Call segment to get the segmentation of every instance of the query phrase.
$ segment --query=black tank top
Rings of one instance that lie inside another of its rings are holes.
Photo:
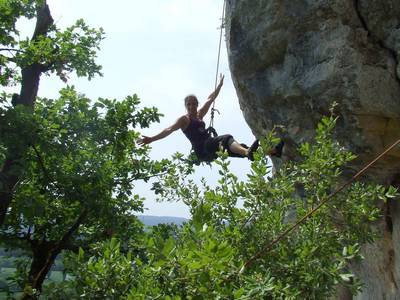
[[[205,128],[205,124],[202,120],[194,119],[190,119],[190,122],[188,126],[183,132],[187,138],[188,138],[191,143],[194,150],[197,154],[199,154],[203,152],[203,148],[205,140],[210,137]]]

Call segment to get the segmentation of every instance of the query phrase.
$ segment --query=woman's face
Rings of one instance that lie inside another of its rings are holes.
[[[186,102],[185,106],[186,106],[187,111],[189,114],[198,112],[197,111],[198,103],[196,98],[192,97],[190,97]]]

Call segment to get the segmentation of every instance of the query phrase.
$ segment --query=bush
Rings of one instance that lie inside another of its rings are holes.
[[[333,198],[323,206],[306,222],[266,252],[261,251],[282,232],[333,192],[344,167],[355,157],[331,138],[336,119],[332,117],[325,117],[317,127],[314,144],[304,143],[299,149],[303,158],[300,162],[285,164],[273,178],[268,178],[269,170],[263,149],[267,149],[276,142],[272,135],[263,141],[246,182],[242,182],[229,171],[229,162],[223,153],[218,161],[220,178],[218,187],[212,188],[203,180],[200,186],[187,176],[189,166],[178,164],[167,173],[155,189],[162,200],[183,201],[190,207],[193,219],[179,228],[155,229],[146,233],[136,255],[132,251],[122,252],[116,239],[102,246],[97,253],[84,261],[82,254],[76,258],[79,263],[73,271],[75,279],[72,283],[80,296],[97,295],[110,299],[117,296],[121,299],[269,299],[325,299],[332,295],[337,284],[348,285],[355,294],[361,287],[361,283],[349,272],[348,263],[361,260],[360,244],[373,241],[375,235],[369,225],[380,217],[381,211],[376,207],[376,202],[397,196],[396,190],[372,184],[356,183]]]

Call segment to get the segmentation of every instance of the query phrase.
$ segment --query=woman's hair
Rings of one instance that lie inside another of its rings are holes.
[[[184,101],[185,107],[190,99],[194,99],[198,105],[198,102],[199,104],[197,97],[195,95],[191,94],[189,95],[184,98]]]

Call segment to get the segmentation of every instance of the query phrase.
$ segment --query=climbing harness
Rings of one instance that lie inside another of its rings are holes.
[[[223,29],[225,26],[225,12],[226,0],[224,0],[221,19],[219,42],[217,60],[216,71],[215,80],[214,91],[216,90],[217,86],[218,75],[219,71],[219,67],[221,50],[222,39]],[[214,126],[214,117],[215,111],[219,114],[221,113],[216,109],[215,108],[215,100],[211,109],[211,115],[209,127],[207,128],[207,132],[214,137],[218,135],[216,131],[213,126]]]

